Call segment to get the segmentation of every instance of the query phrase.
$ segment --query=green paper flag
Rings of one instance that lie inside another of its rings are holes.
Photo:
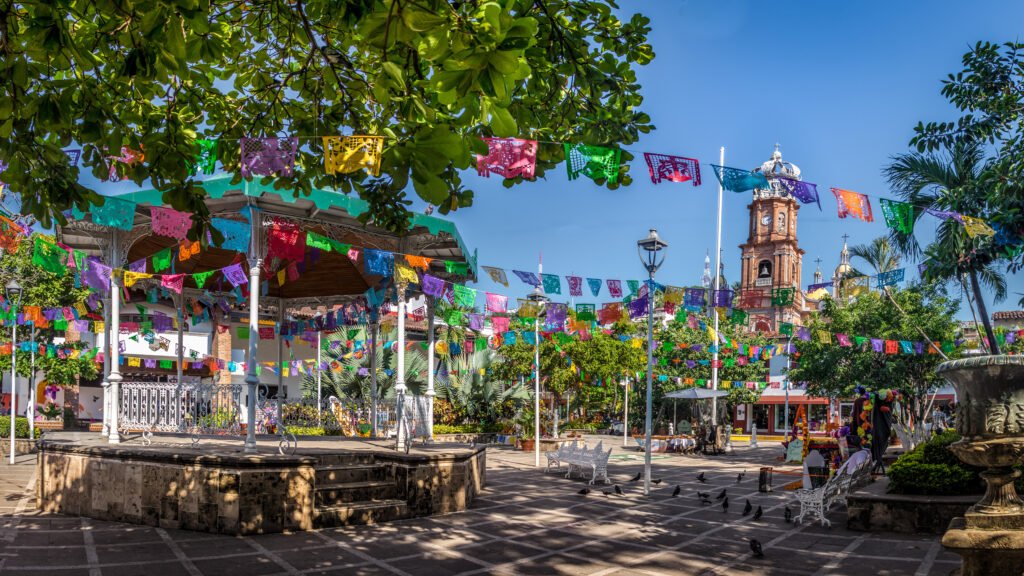
[[[198,288],[202,289],[210,276],[217,272],[217,270],[205,271],[207,272],[194,273],[192,276]]]
[[[472,307],[475,305],[476,293],[476,289],[468,288],[462,285],[457,284],[453,286],[454,302],[457,305],[467,307]]]
[[[236,329],[236,335],[238,339],[243,340],[248,340],[250,336],[250,331],[249,327],[241,326]]]
[[[908,203],[898,202],[883,198],[880,198],[880,204],[887,226],[892,229],[904,234],[911,234],[913,231],[914,210],[912,205]]]
[[[449,309],[445,319],[446,323],[450,326],[463,326],[463,311],[456,309]]]
[[[730,318],[732,323],[738,325],[746,325],[748,319],[748,315],[746,311],[739,309],[733,309],[732,313]]]
[[[638,280],[627,280],[626,282],[629,290],[629,294],[632,295],[637,294],[639,289],[640,283]]]
[[[452,274],[463,276],[468,275],[468,264],[464,263],[449,261],[445,261],[445,268],[447,273]]]
[[[159,273],[170,268],[171,262],[171,251],[169,247],[155,254],[152,258],[153,260],[154,272]]]
[[[856,345],[856,346],[860,347],[868,341],[868,337],[858,336],[854,336],[853,338]]]
[[[687,322],[687,313],[684,309],[680,308],[675,315],[675,320],[678,322]]]
[[[772,291],[771,301],[773,306],[786,306],[793,303],[795,290],[794,288],[774,288]]]
[[[320,249],[328,252],[332,251],[332,244],[331,239],[313,232],[307,232],[307,236],[306,243],[308,247]]]
[[[779,326],[779,332],[784,335],[792,336],[793,332],[793,323],[783,322]]]
[[[34,241],[32,263],[40,267],[49,272],[62,275],[66,272],[66,266],[67,252],[62,249],[55,244],[47,241],[41,237],[37,236]]]
[[[211,139],[198,139],[194,142],[197,148],[197,153],[190,165],[190,171],[193,175],[201,173],[209,175],[214,173],[216,168],[218,141]]]
[[[53,324],[54,330],[59,331],[66,331],[68,326],[68,320],[55,320]]]
[[[596,305],[592,304],[576,304],[576,319],[579,321],[591,321],[596,320]]]
[[[568,176],[570,180],[574,180],[581,174],[593,179],[604,179],[613,184],[617,183],[620,169],[621,150],[597,146],[592,146],[581,144],[574,145],[566,143],[564,147]]]
[[[172,362],[173,361],[167,360],[160,360],[159,363],[159,367],[162,369],[170,369],[173,367]]]

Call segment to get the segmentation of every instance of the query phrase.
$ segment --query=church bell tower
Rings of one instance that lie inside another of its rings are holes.
[[[804,303],[801,288],[802,258],[805,252],[799,247],[797,237],[797,216],[801,205],[790,195],[780,178],[800,180],[800,169],[795,165],[783,160],[777,143],[772,158],[753,171],[763,173],[769,184],[768,188],[754,188],[752,204],[748,205],[749,217],[748,240],[739,246],[742,252],[741,289],[738,305],[750,315],[751,327],[757,331],[776,332],[781,322],[800,323]],[[782,296],[780,289],[792,289],[792,302],[782,305],[773,305],[772,298],[773,292]]]

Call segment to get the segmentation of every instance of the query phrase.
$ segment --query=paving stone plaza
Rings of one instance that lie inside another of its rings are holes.
[[[772,464],[780,450],[764,444],[759,448],[737,447],[735,453],[717,457],[654,455],[652,477],[663,481],[644,499],[641,484],[628,482],[643,466],[643,453],[615,447],[609,466],[609,476],[625,493],[617,496],[612,486],[597,486],[587,495],[577,494],[587,484],[533,469],[533,455],[504,448],[488,448],[486,488],[467,512],[374,525],[287,534],[235,537],[157,528],[38,513],[34,504],[35,456],[20,456],[16,465],[0,466],[0,573],[13,575],[96,576],[160,575],[381,574],[413,575],[498,574],[618,575],[637,574],[845,574],[909,575],[948,574],[959,565],[959,558],[943,549],[937,536],[847,531],[842,506],[830,513],[832,527],[784,522],[785,506],[798,510],[795,499],[780,487],[794,478],[776,473],[773,493],[758,492],[757,467]],[[741,514],[747,499],[765,511],[759,522]],[[762,542],[765,558],[754,558],[748,542],[752,538]],[[713,497],[726,488],[731,505],[726,513]],[[710,493],[713,504],[702,505],[696,492]],[[682,487],[679,498],[670,496],[677,484]],[[706,485],[695,479],[704,470]],[[775,465],[777,473],[792,470]]]

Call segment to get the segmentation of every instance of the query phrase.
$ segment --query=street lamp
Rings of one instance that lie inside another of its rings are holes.
[[[7,298],[11,303],[10,313],[12,329],[11,342],[11,353],[12,357],[11,376],[10,432],[10,456],[9,462],[12,466],[15,462],[15,431],[16,409],[16,356],[17,344],[16,339],[17,317],[17,309],[20,304],[22,289],[16,280],[12,279],[5,287]]]
[[[527,296],[527,300],[535,304],[537,308],[535,319],[535,419],[535,435],[534,439],[535,463],[535,467],[540,467],[540,373],[539,350],[540,346],[539,325],[539,320],[545,307],[549,300],[542,292],[540,286],[535,286],[534,291]]]
[[[653,351],[653,311],[654,295],[653,280],[656,272],[664,262],[665,254],[660,252],[667,250],[668,244],[659,237],[656,230],[652,228],[646,238],[637,241],[638,254],[642,263],[649,275],[647,295],[648,301],[648,330],[647,363],[646,411],[645,422],[645,453],[644,476],[644,495],[650,495],[651,467],[652,403]]]

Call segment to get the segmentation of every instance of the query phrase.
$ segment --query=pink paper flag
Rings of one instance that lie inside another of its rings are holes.
[[[495,294],[487,292],[485,293],[487,310],[492,312],[501,313],[506,312],[507,308],[507,297],[503,295]]]
[[[186,238],[188,230],[191,228],[192,222],[190,214],[163,207],[155,206],[150,207],[151,217],[151,224],[153,232],[157,235],[182,240]]]
[[[500,334],[508,331],[509,323],[509,317],[491,317],[493,332],[496,334]]]
[[[352,263],[357,264],[358,262],[359,251],[355,248],[349,248],[347,255]]]
[[[608,279],[607,284],[611,297],[616,298],[621,298],[623,294],[622,291],[621,281],[619,280]]]
[[[840,346],[847,347],[851,346],[851,342],[849,338],[846,334],[841,333],[837,333],[836,338]]]
[[[572,296],[582,296],[582,277],[572,276],[566,276],[568,282],[570,294]]]
[[[161,279],[161,286],[179,294],[182,292],[185,274],[172,274],[170,275],[163,275]]]

